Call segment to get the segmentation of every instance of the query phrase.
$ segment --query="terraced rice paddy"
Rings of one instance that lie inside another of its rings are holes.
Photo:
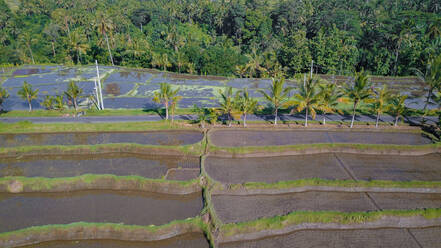
[[[441,240],[441,156],[438,145],[418,131],[383,132],[364,130],[353,131],[339,130],[255,130],[213,129],[206,133],[185,130],[167,131],[88,133],[50,133],[0,134],[0,148],[6,148],[11,154],[1,154],[0,163],[0,247],[98,247],[155,247],[159,248],[178,247],[357,247],[438,247]],[[82,144],[86,149],[56,154],[46,149],[40,156],[37,149],[27,152],[23,145],[51,145],[61,147]],[[134,153],[117,152],[118,143],[136,143],[141,149]],[[173,148],[199,143],[200,154],[180,152]],[[113,150],[94,152],[95,144],[114,143]],[[95,178],[103,175],[114,176],[101,185]],[[362,149],[351,144],[371,144]],[[322,144],[319,148],[310,144]],[[74,178],[83,178],[78,183]],[[342,142],[345,146],[334,146]]]
[[[219,105],[214,99],[219,95],[218,90],[228,86],[238,89],[249,88],[251,96],[256,97],[263,103],[261,94],[256,90],[266,88],[271,84],[271,80],[265,79],[232,78],[178,74],[146,69],[137,69],[103,66],[99,68],[104,96],[104,103],[107,108],[140,108],[151,109],[159,106],[151,100],[154,91],[159,90],[159,83],[165,82],[177,87],[181,87],[180,94],[183,98],[178,107],[190,108],[194,105],[210,107]],[[94,81],[96,77],[96,69],[92,66],[77,67],[55,66],[24,66],[17,68],[10,68],[4,73],[0,73],[0,85],[5,88],[11,93],[11,97],[7,99],[4,105],[7,110],[20,110],[27,109],[27,103],[18,97],[16,93],[25,80],[36,89],[40,89],[39,98],[32,103],[34,109],[42,108],[41,103],[46,95],[52,96],[62,94],[67,88],[67,84],[71,81],[77,82],[82,89],[84,97],[94,92]],[[404,78],[380,77],[372,77],[371,81],[377,86],[387,85],[389,89],[409,95],[406,105],[413,108],[422,109],[424,105],[426,86],[416,78],[412,77]],[[347,82],[350,78],[346,76],[338,76],[320,75],[324,81],[340,84]],[[287,85],[294,86],[297,82],[287,79]],[[81,105],[87,105],[92,104],[83,98]],[[435,108],[438,106],[432,105],[428,108]]]

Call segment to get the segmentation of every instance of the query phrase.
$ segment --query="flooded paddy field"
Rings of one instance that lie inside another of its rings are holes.
[[[164,240],[152,242],[135,242],[129,241],[107,240],[87,240],[65,241],[59,241],[45,242],[28,246],[22,246],[19,248],[173,248],[177,247],[182,248],[209,248],[209,244],[208,242],[202,233],[191,233],[187,234]]]
[[[155,155],[148,155],[124,153],[110,153],[108,154],[70,155],[60,155],[5,157],[0,157],[0,177],[13,176],[38,177],[68,177],[79,176],[85,174],[109,174],[121,176],[132,175],[136,175],[148,178],[161,178],[165,176],[169,170],[174,169],[176,174],[183,173],[188,177],[179,176],[175,176],[173,180],[179,180],[182,178],[195,178],[199,175],[187,175],[186,169],[193,169],[199,173],[199,157],[191,156]],[[186,172],[180,172],[182,168]]]
[[[228,223],[249,221],[264,217],[271,217],[279,215],[285,215],[291,212],[298,211],[328,211],[351,212],[361,212],[378,210],[378,206],[382,209],[410,209],[437,208],[441,208],[441,194],[411,193],[371,193],[319,191],[307,191],[307,192],[273,195],[250,195],[246,196],[226,195],[213,195],[212,200],[216,213],[222,221]]]
[[[319,154],[267,157],[233,158],[227,158],[212,156],[208,156],[205,160],[204,166],[206,171],[210,177],[223,183],[229,183],[262,182],[271,183],[282,181],[316,178],[332,180],[343,179],[352,179],[351,174],[358,180],[382,180],[405,181],[437,181],[441,180],[441,154],[437,153],[417,156],[393,155],[372,155],[337,153],[323,153]]]
[[[441,228],[437,227],[420,229],[394,229],[390,228],[374,229],[346,230],[307,230],[294,232],[290,234],[270,237],[264,239],[220,244],[218,247],[223,248],[254,248],[260,247],[301,248],[326,247],[332,248],[345,247],[355,247],[372,248],[389,247],[412,248],[432,248],[439,247],[441,240]]]
[[[65,224],[82,221],[87,222],[112,223],[121,223],[129,225],[160,225],[168,223],[174,220],[179,220],[197,216],[203,207],[202,195],[198,193],[183,196],[159,194],[126,191],[122,192],[114,191],[82,191],[84,192],[66,193],[44,193],[18,194],[0,193],[0,232],[6,232],[20,229],[28,227],[52,224]]]
[[[218,90],[231,85],[235,90],[248,88],[254,97],[262,97],[261,93],[256,93],[256,89],[267,89],[270,85],[272,80],[266,79],[240,78],[231,78],[212,76],[203,76],[165,72],[148,69],[138,69],[102,66],[100,70],[101,81],[103,85],[104,101],[108,108],[151,108],[155,106],[148,98],[153,97],[153,92],[159,89],[159,83],[163,82],[168,83],[175,87],[181,87],[180,94],[183,98],[180,107],[187,108],[191,107],[195,104],[199,106],[218,106],[217,101],[213,100],[218,94]],[[16,91],[26,81],[32,85],[34,89],[40,89],[40,96],[34,103],[36,109],[44,107],[40,105],[45,95],[64,94],[58,90],[57,84],[65,84],[71,81],[82,82],[82,87],[85,94],[93,93],[94,81],[96,77],[96,70],[94,66],[71,67],[65,66],[42,66],[34,65],[9,68],[7,72],[0,71],[0,76],[5,80],[0,80],[0,84],[10,92]],[[399,91],[409,96],[405,103],[409,107],[423,109],[427,88],[424,83],[413,77],[402,78],[378,77],[371,77],[375,87],[386,85],[393,91]],[[26,109],[26,104],[14,94],[3,103],[7,110]],[[348,81],[350,77],[344,76],[319,75],[322,79],[332,83],[342,84]],[[287,85],[295,86],[297,82],[287,79]],[[436,108],[437,106],[429,104],[429,108]]]
[[[314,130],[310,131],[302,130],[283,130],[278,131],[248,130],[216,130],[210,133],[210,138],[212,143],[217,146],[230,147],[257,146],[276,146],[285,145],[308,144],[331,143],[373,144],[385,144],[408,145],[422,145],[432,143],[430,139],[419,133],[399,132],[362,131],[332,131]]]
[[[122,143],[132,143],[148,145],[185,145],[197,143],[202,140],[203,134],[198,131],[172,131],[167,131],[134,132],[104,132],[98,133],[92,132],[60,133],[39,133],[17,134],[0,134],[0,147],[34,146],[51,145],[92,145],[99,144]]]

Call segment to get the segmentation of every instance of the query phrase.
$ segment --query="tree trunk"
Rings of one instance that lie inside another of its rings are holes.
[[[323,125],[326,125],[326,113],[324,113],[323,116]]]
[[[78,49],[77,51],[77,64],[81,63],[80,62],[79,57],[80,59],[80,54]]]
[[[381,113],[377,112],[376,123],[375,127],[378,128],[378,126],[380,114]]]
[[[309,126],[308,125],[308,108],[306,108],[305,111],[305,127]]]
[[[231,127],[232,125],[231,114],[232,113],[228,112],[228,127]]]
[[[355,113],[356,109],[357,101],[354,102],[353,111],[352,118],[350,128],[353,128],[353,126],[355,118]]]
[[[205,129],[205,121],[201,121],[201,128],[204,129]]]
[[[433,89],[432,86],[429,90],[428,95],[426,99],[426,102],[423,109],[425,111],[430,101],[431,96],[432,98],[432,93]]]
[[[51,42],[52,44],[53,57],[55,58],[56,54],[54,46],[54,42],[53,41]]]
[[[78,107],[77,103],[77,99],[76,98],[72,98],[74,106],[75,112],[76,112]]]
[[[32,110],[32,106],[31,101],[33,101],[29,98],[28,97],[29,111],[30,113]]]
[[[174,111],[171,111],[171,121],[173,124],[174,120]]]
[[[398,124],[399,116],[398,114],[395,118],[394,126],[397,126]]]
[[[277,125],[278,109],[278,107],[276,107],[275,110],[275,114],[274,125]]]
[[[166,113],[166,118],[164,119],[168,120],[169,116],[168,107],[168,102],[165,103]]]
[[[244,113],[244,117],[243,121],[245,121],[243,123],[244,127],[247,127],[246,121],[247,119],[247,113]]]
[[[106,41],[109,54],[112,66],[114,66],[114,63],[112,55],[110,48],[109,42],[107,34],[105,34]]]

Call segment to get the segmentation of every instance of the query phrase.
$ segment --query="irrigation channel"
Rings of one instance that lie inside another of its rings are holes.
[[[305,247],[438,247],[441,242],[441,150],[438,143],[418,129],[376,130],[319,129],[306,131],[293,129],[276,129],[270,130],[218,128],[204,131],[190,129],[135,132],[57,133],[14,133],[0,134],[0,247],[63,247],[107,247],[115,248],[130,247]]]

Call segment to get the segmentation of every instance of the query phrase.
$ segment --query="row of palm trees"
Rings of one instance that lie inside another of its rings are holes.
[[[28,103],[30,113],[32,110],[32,101],[38,98],[39,89],[33,89],[32,85],[25,81],[24,81],[22,86],[17,93],[17,95]],[[83,89],[78,86],[74,81],[71,81],[68,86],[67,90],[64,93],[68,100],[73,106],[76,112],[78,108],[78,100],[82,97]],[[64,109],[64,99],[63,95],[51,96],[47,95],[42,103],[42,104],[47,110],[51,110],[55,109],[60,111]],[[0,88],[0,110],[3,109],[1,107],[6,98],[10,96],[7,90],[1,87]]]
[[[259,91],[263,97],[272,107],[274,118],[274,125],[277,125],[279,116],[280,109],[284,108],[291,109],[290,114],[304,112],[305,116],[305,126],[308,126],[309,115],[315,120],[317,112],[323,113],[323,124],[326,124],[326,115],[337,112],[342,114],[342,111],[337,107],[341,103],[352,103],[352,117],[350,127],[353,127],[356,113],[361,103],[365,103],[376,116],[376,127],[378,127],[379,119],[383,113],[388,112],[395,117],[394,125],[396,126],[400,117],[405,113],[406,109],[405,105],[406,95],[392,94],[386,86],[376,90],[369,81],[366,73],[364,71],[356,73],[353,82],[340,86],[333,84],[321,83],[318,78],[310,77],[300,84],[296,93],[291,95],[295,87],[286,86],[284,78],[273,79],[272,83],[268,89],[260,89]],[[246,88],[234,92],[232,87],[227,87],[223,91],[219,91],[219,107],[210,109],[195,106],[193,112],[197,114],[199,121],[203,127],[206,122],[215,122],[220,115],[226,116],[227,125],[231,127],[233,119],[238,119],[242,118],[243,125],[247,127],[247,116],[254,113],[258,110],[263,108],[258,102],[257,98],[252,98]],[[166,113],[165,119],[169,120],[169,110],[171,111],[172,121],[178,102],[183,98],[178,96],[179,88],[173,89],[168,83],[161,83],[159,91],[155,92],[153,99],[156,103],[160,103],[164,105]]]

